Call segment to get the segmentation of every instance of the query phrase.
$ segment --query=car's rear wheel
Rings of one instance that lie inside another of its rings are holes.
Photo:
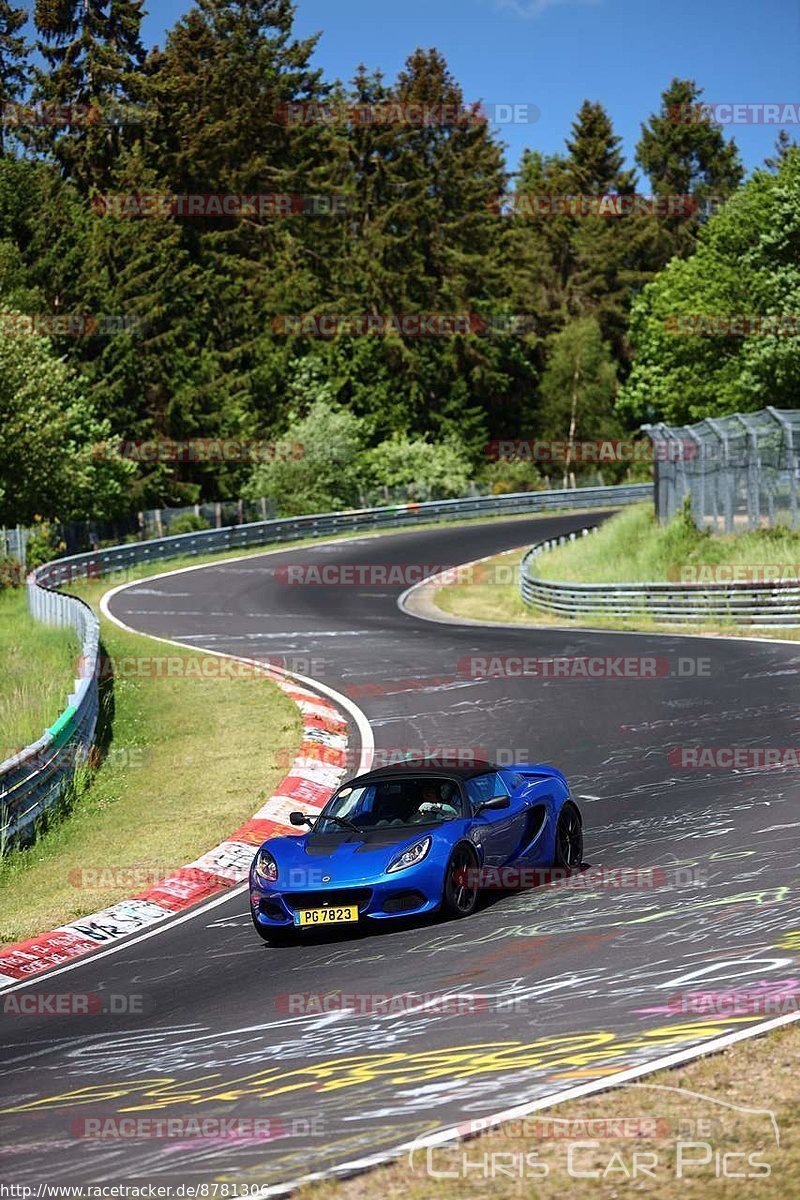
[[[556,827],[554,867],[570,870],[576,870],[581,866],[583,859],[583,839],[582,822],[579,810],[572,802],[567,801],[561,809]]]
[[[443,915],[448,918],[459,918],[471,915],[477,906],[479,891],[476,880],[470,879],[470,873],[477,873],[477,860],[473,851],[468,846],[464,845],[456,848],[448,864],[445,877],[441,910]]]

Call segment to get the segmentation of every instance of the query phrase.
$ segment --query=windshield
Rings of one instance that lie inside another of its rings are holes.
[[[325,807],[315,826],[315,832],[330,832],[337,829],[343,830],[346,822],[360,830],[407,826],[437,824],[463,816],[463,805],[457,782],[445,779],[409,777],[403,779],[380,781],[360,787],[346,786],[334,795]],[[338,821],[327,819],[336,816]]]

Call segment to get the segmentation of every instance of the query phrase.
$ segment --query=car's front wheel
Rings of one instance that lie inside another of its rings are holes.
[[[266,928],[258,923],[253,916],[253,924],[255,929],[261,940],[268,945],[277,946],[290,944],[294,939],[294,926],[289,926],[282,928],[276,927]]]
[[[573,871],[581,866],[583,859],[583,836],[581,815],[577,807],[568,800],[563,806],[559,815],[556,829],[554,867]]]
[[[479,891],[477,884],[477,874],[478,864],[474,852],[466,845],[456,848],[446,869],[441,910],[443,915],[448,918],[461,918],[471,915],[477,906]]]

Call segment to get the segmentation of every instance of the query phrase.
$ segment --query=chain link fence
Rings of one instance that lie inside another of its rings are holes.
[[[795,529],[798,525],[798,496],[800,464],[800,411],[769,408],[758,412],[708,419],[692,425],[671,426],[661,423],[641,426],[654,442],[656,514],[661,522],[669,521],[680,508],[686,496],[690,496],[693,517],[698,527],[728,533],[783,524]]]

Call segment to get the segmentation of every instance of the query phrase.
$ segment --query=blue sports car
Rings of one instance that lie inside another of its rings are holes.
[[[582,819],[563,774],[554,767],[524,763],[502,768],[487,762],[449,769],[430,759],[375,769],[340,786],[315,818],[296,811],[289,816],[293,825],[311,827],[305,834],[272,838],[262,843],[250,871],[250,904],[254,926],[264,941],[278,941],[287,935],[325,926],[408,917],[439,911],[447,917],[466,917],[475,910],[481,888],[519,886],[520,868],[578,868],[583,854]]]

